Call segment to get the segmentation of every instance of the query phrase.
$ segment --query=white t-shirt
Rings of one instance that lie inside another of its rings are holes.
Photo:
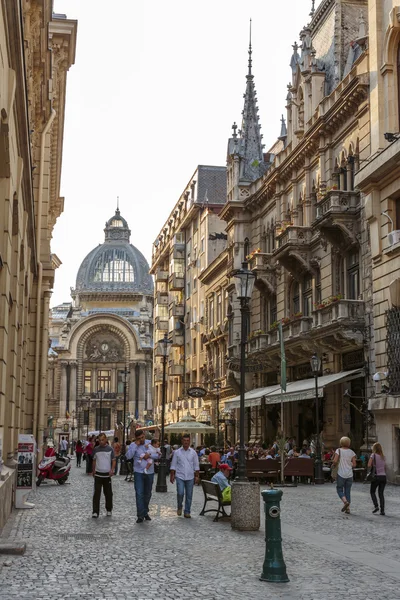
[[[340,456],[339,462],[338,475],[344,478],[352,478],[353,476],[352,458],[356,456],[352,449],[346,448],[337,449],[335,453]]]

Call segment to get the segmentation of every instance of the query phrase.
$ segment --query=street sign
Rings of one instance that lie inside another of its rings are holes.
[[[196,398],[204,397],[207,393],[207,390],[201,387],[192,387],[187,390],[187,394],[191,397]]]

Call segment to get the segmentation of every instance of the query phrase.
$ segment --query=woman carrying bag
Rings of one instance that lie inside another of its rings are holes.
[[[378,490],[380,509],[380,515],[385,516],[385,508],[384,491],[386,484],[386,465],[382,447],[380,443],[375,443],[372,448],[372,453],[367,466],[372,470],[370,481],[371,480],[370,494],[374,505],[373,514],[378,513],[379,509],[378,503],[376,495],[376,490]]]
[[[337,480],[336,478],[337,492],[339,497],[343,503],[341,511],[350,514],[350,504],[351,500],[350,493],[353,480],[353,469],[356,465],[356,455],[350,448],[351,440],[347,437],[342,437],[340,440],[340,448],[335,451],[332,472],[332,478],[335,478],[336,473],[335,472],[337,468]]]

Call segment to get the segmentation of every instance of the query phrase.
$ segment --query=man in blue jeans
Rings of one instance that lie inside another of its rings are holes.
[[[199,461],[196,451],[190,447],[190,435],[185,433],[182,437],[182,447],[175,451],[173,455],[170,470],[170,480],[173,484],[176,479],[177,489],[177,515],[181,517],[182,513],[183,500],[185,496],[184,518],[191,518],[191,507],[194,483],[198,481],[199,473]]]
[[[152,457],[148,443],[145,439],[145,433],[141,430],[136,430],[135,435],[135,442],[131,443],[126,454],[126,460],[133,459],[135,493],[136,497],[137,515],[136,523],[141,523],[152,520],[149,514],[149,504],[151,497],[154,475],[154,462],[152,472],[145,472],[148,459]]]

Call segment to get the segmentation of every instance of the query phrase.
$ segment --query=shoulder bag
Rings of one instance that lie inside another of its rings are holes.
[[[375,453],[373,456],[373,463],[365,478],[365,482],[371,482],[376,481],[376,462]]]
[[[338,476],[338,472],[340,460],[340,448],[339,451],[339,457],[338,461],[334,464],[332,465],[331,470],[331,479],[334,481],[336,481]],[[336,457],[336,452],[335,455]]]

